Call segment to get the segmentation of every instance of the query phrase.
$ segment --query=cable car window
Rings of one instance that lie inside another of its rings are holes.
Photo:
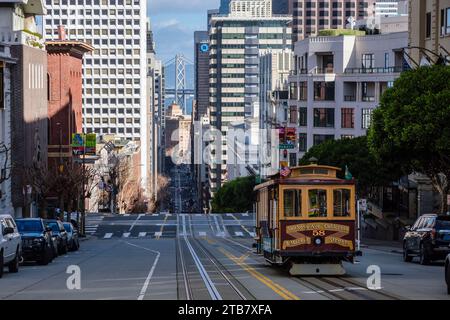
[[[301,190],[284,190],[284,216],[287,217],[297,217],[301,216]]]
[[[309,204],[308,213],[309,217],[327,217],[327,191],[323,189],[313,189],[308,191],[309,199]]]
[[[333,191],[333,196],[334,216],[337,217],[349,217],[350,215],[350,190],[346,189],[339,189]]]

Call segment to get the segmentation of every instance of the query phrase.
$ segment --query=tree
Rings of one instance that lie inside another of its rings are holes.
[[[252,210],[254,201],[254,195],[253,190],[256,184],[255,177],[253,176],[248,176],[250,177],[238,178],[224,184],[215,195],[212,202],[213,212],[222,213],[237,213]]]
[[[378,163],[375,157],[370,153],[367,142],[367,136],[363,136],[352,139],[330,140],[313,147],[308,151],[300,161],[300,165],[308,165],[312,157],[316,158],[319,164],[333,166],[343,169],[338,174],[339,178],[344,178],[345,172],[345,167],[348,166],[348,168],[357,181],[357,192],[360,197],[367,197],[374,188],[386,185],[399,178],[390,167]]]
[[[395,82],[393,88],[388,89],[381,98],[380,106],[373,113],[372,125],[368,135],[370,149],[378,160],[384,163],[397,164],[398,170],[405,174],[416,172],[426,174],[431,180],[434,186],[441,196],[441,212],[448,212],[446,197],[450,192],[450,79],[450,66],[444,66],[436,65],[431,67],[423,67],[410,71],[404,72]]]
[[[40,210],[40,218],[47,218],[47,200],[53,193],[55,185],[55,173],[50,171],[46,166],[41,167],[31,166],[29,167],[24,167],[22,172],[23,176],[23,185],[31,187],[32,194],[36,195],[37,200]],[[27,202],[25,207],[27,207],[29,203]]]

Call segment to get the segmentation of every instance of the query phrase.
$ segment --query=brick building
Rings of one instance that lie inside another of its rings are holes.
[[[72,133],[82,133],[82,60],[85,53],[93,51],[93,46],[82,42],[66,39],[64,27],[58,27],[59,39],[46,42],[48,65],[47,80],[48,86],[48,163],[49,167],[71,162],[73,154],[70,146]]]

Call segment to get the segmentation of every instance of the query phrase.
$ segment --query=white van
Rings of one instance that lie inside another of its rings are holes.
[[[18,272],[19,268],[19,264],[21,259],[22,248],[21,237],[16,224],[12,216],[4,214],[0,214],[0,278],[3,276],[4,267],[8,266],[9,272],[14,273]]]

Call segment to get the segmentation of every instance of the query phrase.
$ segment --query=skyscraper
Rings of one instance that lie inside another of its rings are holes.
[[[227,148],[222,146],[226,146],[227,132],[230,124],[239,122],[243,123],[247,118],[258,118],[259,96],[259,55],[263,49],[282,50],[291,48],[291,30],[288,25],[292,18],[286,16],[280,17],[272,16],[270,0],[243,1],[232,0],[230,4],[231,12],[226,16],[215,16],[211,18],[210,39],[210,117],[211,127],[222,133],[222,141],[209,146],[212,160],[208,166],[209,184],[211,195],[218,189],[227,178]]]
[[[330,1],[308,0],[294,0],[293,7],[293,41],[296,42],[305,38],[305,37],[317,35],[320,30],[327,29],[345,28],[348,18],[352,17],[356,20],[364,19],[374,14],[374,8],[375,0],[334,0]]]
[[[57,38],[56,30],[59,25],[66,26],[68,39],[86,42],[92,45],[95,49],[93,53],[87,55],[83,62],[83,131],[100,134],[110,134],[129,140],[139,141],[141,146],[141,162],[142,182],[145,186],[148,172],[147,156],[148,150],[146,82],[146,1],[130,0],[104,1],[96,0],[70,0],[64,1],[46,0],[48,11],[43,22],[46,40],[53,40]]]

